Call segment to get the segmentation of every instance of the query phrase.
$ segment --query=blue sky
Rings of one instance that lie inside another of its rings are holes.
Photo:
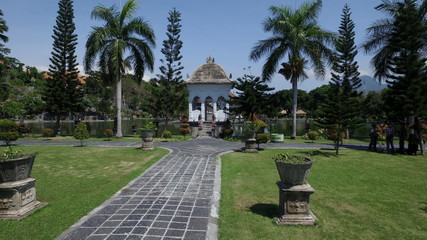
[[[263,32],[262,23],[269,14],[268,8],[273,5],[277,6],[281,5],[298,6],[306,0],[223,0],[138,0],[140,7],[137,14],[145,19],[155,31],[157,47],[154,51],[156,60],[154,73],[146,73],[147,77],[159,73],[158,69],[160,65],[162,42],[166,37],[166,31],[168,12],[175,6],[182,14],[182,26],[181,38],[184,44],[182,50],[184,70],[184,77],[191,74],[199,66],[205,63],[207,56],[213,56],[218,64],[222,66],[228,74],[232,74],[234,79],[250,73],[254,75],[260,75],[264,60],[256,62],[250,61],[248,57],[250,50],[258,40],[268,38],[271,34]],[[12,50],[10,56],[15,57],[27,65],[36,67],[42,70],[47,70],[53,41],[51,36],[57,15],[58,6],[57,1],[49,0],[36,1],[32,0],[2,0],[1,9],[10,31],[5,34],[9,37],[9,42],[5,45]],[[376,20],[385,16],[374,9],[382,0],[355,0],[351,1],[333,0],[324,0],[319,20],[320,27],[337,33],[344,4],[348,3],[352,12],[352,18],[356,26],[356,42],[359,46],[366,38],[366,29]],[[92,26],[99,26],[103,22],[90,19],[90,14],[93,8],[98,5],[103,5],[109,7],[115,4],[120,6],[120,0],[74,0],[75,23],[78,36],[77,57],[78,63],[82,65],[85,52],[85,43]],[[372,71],[369,65],[370,57],[360,50],[357,58],[361,75],[372,75]],[[326,76],[325,80],[317,80],[311,73],[309,78],[299,84],[299,89],[310,90],[327,83],[330,77]],[[278,89],[290,89],[291,85],[280,75],[276,73],[270,85]]]

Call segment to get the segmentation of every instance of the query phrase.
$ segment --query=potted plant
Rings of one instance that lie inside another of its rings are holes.
[[[290,155],[286,153],[282,154],[279,154],[272,159],[275,161],[278,172],[282,183],[286,185],[290,185],[292,186],[305,184],[309,174],[313,161],[311,158],[304,156]]]
[[[153,139],[156,126],[153,122],[146,120],[145,120],[141,128],[140,127],[141,132],[142,144],[142,150],[145,150],[150,151],[154,149],[153,146]]]
[[[20,151],[15,151],[9,146],[3,152],[0,158],[0,184],[5,182],[9,182],[23,180],[29,178],[31,173],[36,154],[34,153],[29,153],[25,154]]]
[[[140,127],[141,133],[141,137],[144,138],[153,138],[156,127],[156,126],[153,122],[146,120],[143,124],[141,128]]]

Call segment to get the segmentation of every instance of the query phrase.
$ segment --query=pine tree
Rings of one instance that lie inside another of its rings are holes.
[[[359,77],[358,65],[354,58],[357,54],[356,46],[354,42],[354,24],[351,18],[350,9],[347,4],[344,7],[339,32],[339,36],[336,42],[336,52],[332,69],[332,77],[331,82],[333,95],[329,101],[321,105],[319,111],[319,118],[316,123],[321,127],[329,129],[331,137],[335,145],[336,154],[339,154],[339,145],[348,129],[353,129],[359,127],[363,121],[360,117],[361,113],[360,101],[358,97],[359,95],[355,89],[361,85],[361,81]]]
[[[394,54],[389,63],[388,68],[389,69],[386,82],[389,84],[390,91],[385,100],[390,109],[389,117],[397,121],[404,122],[406,118],[413,114],[416,116],[423,118],[427,117],[426,113],[427,103],[425,93],[427,90],[426,84],[427,80],[427,68],[426,64],[427,59],[421,55],[426,44],[423,39],[427,30],[427,25],[422,12],[417,6],[415,0],[407,0],[398,4],[397,13],[393,25],[388,47]],[[420,136],[419,145],[423,146],[423,140]],[[399,151],[403,152],[403,144],[401,144]],[[403,134],[399,142],[404,141]],[[421,148],[421,153],[424,154],[424,147]]]
[[[182,73],[183,67],[180,62],[182,58],[181,49],[184,43],[180,40],[181,26],[181,13],[174,8],[169,13],[167,30],[166,34],[168,38],[163,41],[163,47],[161,51],[164,55],[164,59],[159,60],[164,64],[158,68],[162,74],[158,74],[158,79],[152,86],[153,92],[152,90],[153,101],[157,102],[158,108],[155,108],[156,114],[164,118],[165,118],[165,131],[170,119],[177,116],[185,110],[186,104],[185,98],[187,95],[183,81]]]
[[[46,81],[46,85],[43,94],[43,99],[46,103],[47,111],[56,115],[56,123],[54,131],[55,136],[58,132],[60,123],[61,115],[67,112],[77,112],[82,110],[82,103],[83,97],[81,85],[78,79],[78,72],[75,51],[77,43],[77,35],[73,33],[75,30],[75,25],[73,21],[74,16],[73,9],[73,0],[61,0],[58,4],[59,7],[58,14],[54,28],[52,38],[54,39],[52,55],[50,59],[49,72],[50,77]]]
[[[270,88],[266,83],[266,80],[250,75],[245,75],[241,78],[237,79],[233,86],[237,91],[236,96],[232,97],[230,101],[235,106],[230,108],[231,112],[242,114],[246,119],[255,120],[255,115],[266,113],[269,109],[265,107],[270,105],[271,96],[270,91],[274,90],[274,88]]]

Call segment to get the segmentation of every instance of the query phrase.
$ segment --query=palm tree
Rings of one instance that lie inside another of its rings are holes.
[[[276,71],[277,67],[282,59],[287,59],[287,63],[282,64],[283,68],[278,72],[292,82],[293,96],[293,125],[291,138],[296,138],[296,114],[297,106],[298,80],[302,80],[307,77],[304,71],[307,62],[310,62],[317,77],[324,77],[325,73],[325,67],[324,60],[331,61],[332,57],[332,52],[327,46],[333,43],[334,34],[321,29],[318,25],[317,20],[322,4],[321,0],[314,1],[316,2],[302,4],[300,8],[293,11],[289,8],[285,6],[271,6],[270,10],[272,17],[268,17],[263,24],[265,32],[272,32],[273,36],[265,40],[259,41],[253,48],[250,54],[250,59],[257,61],[264,55],[268,56],[264,65],[262,75],[263,79],[270,80]]]
[[[140,82],[146,69],[152,72],[154,65],[154,57],[151,49],[155,47],[155,36],[153,31],[149,25],[142,18],[133,16],[139,4],[134,0],[128,0],[119,12],[115,6],[109,8],[102,6],[95,7],[91,14],[92,18],[106,21],[103,27],[93,27],[93,31],[89,35],[86,44],[86,52],[84,62],[86,71],[90,71],[97,57],[98,57],[98,62],[101,72],[106,73],[116,79],[116,102],[117,130],[116,137],[122,138],[121,119],[122,92],[121,88],[122,84],[121,80],[126,68],[133,66],[135,76]]]
[[[374,77],[381,81],[391,74],[390,67],[393,56],[397,54],[393,49],[393,45],[390,45],[390,41],[394,34],[393,29],[400,7],[408,3],[392,0],[382,0],[382,3],[375,7],[376,10],[381,11],[388,15],[390,17],[377,20],[367,29],[368,37],[366,41],[363,45],[363,47],[366,53],[375,53],[370,62],[374,69]],[[423,0],[420,4],[418,9],[425,25],[427,23],[427,0]],[[422,55],[427,55],[427,44],[425,44],[422,49]],[[427,32],[423,34],[424,38],[424,42],[427,43]]]

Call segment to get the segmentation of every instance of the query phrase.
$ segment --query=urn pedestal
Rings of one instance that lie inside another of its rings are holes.
[[[142,137],[141,135],[142,141],[142,147],[141,149],[145,151],[151,151],[155,148],[153,148],[153,144],[154,130],[142,130]]]
[[[256,132],[254,131],[249,131],[246,133],[245,148],[244,147],[243,152],[248,153],[256,153],[258,152],[256,148],[256,138],[255,140]]]
[[[279,208],[280,216],[276,223],[279,225],[303,225],[314,226],[317,219],[311,211],[310,208],[310,195],[314,193],[314,189],[308,184],[296,185],[287,185],[281,182],[276,182],[279,189]]]
[[[0,184],[0,219],[10,219],[19,220],[27,216],[36,210],[46,205],[36,200],[35,178],[27,178],[23,180],[9,182],[5,182]]]

